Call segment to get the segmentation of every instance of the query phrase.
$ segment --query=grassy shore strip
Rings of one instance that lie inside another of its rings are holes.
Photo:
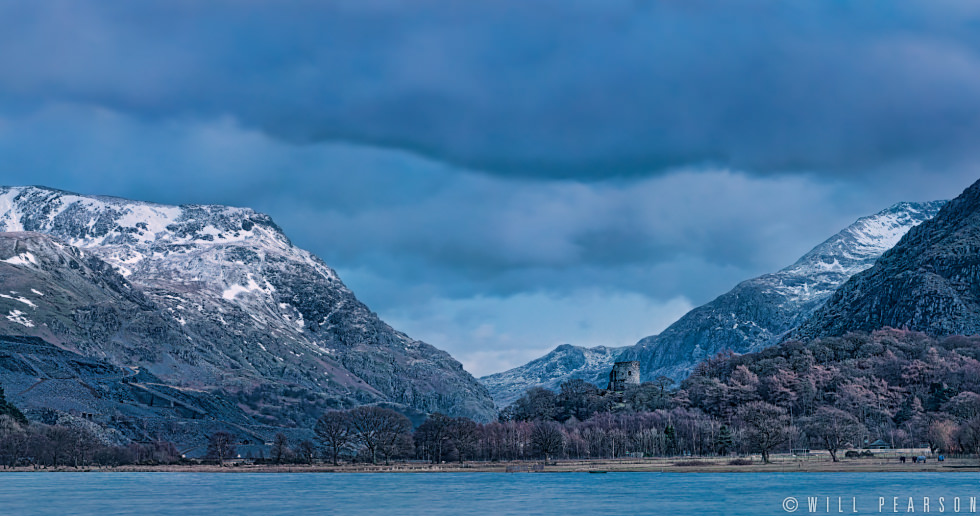
[[[563,460],[546,463],[538,462],[474,462],[435,465],[415,462],[386,465],[346,464],[338,466],[322,465],[269,465],[261,464],[191,465],[127,466],[91,468],[46,468],[38,469],[21,467],[5,469],[0,472],[180,472],[208,473],[409,473],[468,472],[515,472],[530,471],[555,473],[568,472],[653,472],[689,473],[754,472],[980,472],[980,462],[976,459],[951,459],[941,462],[931,459],[924,464],[901,463],[896,460],[874,459],[846,459],[836,463],[821,457],[798,459],[790,457],[774,457],[772,464],[764,464],[756,457],[751,465],[731,465],[728,459],[708,458],[704,459],[666,458],[611,460]]]

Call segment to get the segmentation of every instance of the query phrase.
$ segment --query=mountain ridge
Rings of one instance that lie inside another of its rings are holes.
[[[591,382],[600,377],[607,376],[618,355],[627,348],[599,346],[591,348],[562,344],[547,354],[526,364],[506,371],[485,376],[479,379],[489,390],[497,406],[505,407],[523,395],[526,389],[531,386],[538,386],[558,390],[562,382],[572,379],[584,379]]]
[[[644,382],[662,375],[679,381],[693,370],[698,362],[726,349],[739,353],[757,351],[778,343],[782,337],[826,301],[840,285],[853,275],[872,266],[879,256],[896,243],[907,230],[937,214],[944,200],[920,203],[898,203],[877,213],[861,218],[817,246],[791,265],[774,273],[767,274],[741,282],[731,290],[708,303],[692,310],[659,334],[643,339],[622,354],[620,360],[640,360]]]
[[[244,399],[251,415],[266,423],[304,424],[325,408],[367,403],[394,403],[422,412],[440,411],[483,421],[496,415],[488,392],[448,354],[391,328],[359,301],[330,267],[312,253],[295,247],[269,216],[248,208],[195,204],[175,206],[104,196],[88,196],[42,187],[0,187],[0,228],[9,247],[36,245],[40,233],[88,260],[130,291],[137,291],[156,314],[150,327],[141,327],[111,304],[94,307],[73,295],[61,308],[93,313],[93,325],[100,330],[96,338],[76,331],[77,321],[31,319],[31,327],[0,317],[0,334],[32,335],[72,345],[122,367],[134,365],[124,349],[153,349],[156,355],[137,364],[176,387],[222,391],[224,395]],[[36,282],[55,286],[59,267],[30,262],[31,250],[4,255],[11,277],[34,270]],[[299,408],[276,408],[288,389],[300,389]],[[27,305],[0,296],[0,312],[9,315]],[[82,289],[100,290],[95,283]]]
[[[794,339],[811,339],[817,337],[842,335],[848,331],[873,331],[884,327],[905,328],[937,336],[958,334],[969,335],[980,333],[980,218],[980,181],[977,181],[944,207],[935,218],[912,229],[871,268],[853,277],[839,289],[825,305],[787,337]]]
[[[647,382],[663,375],[679,381],[692,371],[697,363],[726,349],[741,353],[761,350],[777,343],[793,328],[800,324],[821,305],[851,276],[869,268],[911,228],[934,216],[947,201],[900,202],[874,214],[862,217],[813,248],[792,264],[778,271],[744,281],[713,300],[690,311],[657,335],[646,337],[634,345],[623,348],[619,356],[610,357],[604,368],[589,372],[590,376],[577,373],[543,377],[539,373],[543,368],[540,362],[548,357],[560,361],[553,353],[508,371],[480,378],[488,386],[495,400],[513,398],[513,393],[534,386],[558,385],[564,380],[579,377],[602,387],[614,361],[636,360],[641,362],[642,379]]]

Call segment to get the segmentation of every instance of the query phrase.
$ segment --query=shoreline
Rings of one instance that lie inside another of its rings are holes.
[[[861,472],[867,473],[928,472],[959,473],[980,472],[980,460],[975,458],[963,459],[948,459],[944,462],[931,459],[923,464],[901,463],[896,459],[844,459],[835,463],[828,458],[816,457],[805,459],[774,457],[772,463],[764,464],[759,460],[749,465],[730,465],[727,459],[710,458],[698,459],[687,458],[673,458],[582,460],[560,460],[546,463],[539,461],[477,462],[434,464],[415,462],[394,462],[389,465],[345,464],[338,466],[318,464],[313,465],[293,464],[283,465],[239,463],[222,466],[212,465],[133,465],[109,467],[69,467],[45,468],[21,467],[0,469],[0,473],[109,472],[228,473],[540,473],[609,473],[632,472],[665,473],[810,473]]]

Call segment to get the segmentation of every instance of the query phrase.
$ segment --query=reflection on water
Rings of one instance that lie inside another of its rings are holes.
[[[682,473],[536,474],[462,473],[402,474],[243,474],[169,473],[0,473],[0,514],[211,515],[228,514],[249,515],[335,514],[348,516],[371,515],[629,515],[764,515],[807,514],[908,514],[944,514],[970,514],[971,502],[980,505],[980,476],[976,473],[741,473],[710,474]]]

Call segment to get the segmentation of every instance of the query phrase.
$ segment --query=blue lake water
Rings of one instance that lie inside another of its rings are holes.
[[[466,473],[402,474],[240,474],[176,473],[4,473],[0,475],[0,514],[23,515],[273,515],[322,514],[351,516],[368,515],[731,515],[766,515],[811,514],[811,502],[820,514],[871,514],[955,514],[955,498],[959,498],[959,514],[971,514],[970,498],[975,496],[980,515],[980,473],[741,473],[707,474],[684,473],[532,474]],[[929,497],[929,513],[925,510],[925,497]],[[914,513],[907,510],[910,496]]]

